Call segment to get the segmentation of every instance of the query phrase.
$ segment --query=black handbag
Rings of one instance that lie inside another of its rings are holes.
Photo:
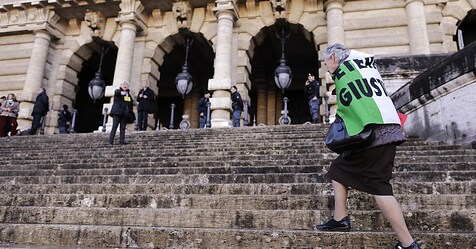
[[[127,107],[126,108],[124,115],[125,120],[127,124],[131,124],[134,123],[134,122],[136,118],[135,119],[135,114],[131,108]]]
[[[330,126],[326,138],[325,143],[328,148],[336,153],[340,154],[346,151],[351,151],[364,148],[370,145],[374,141],[375,137],[373,130],[371,127],[366,126],[363,131],[358,134],[353,136],[349,136],[344,121],[337,115],[335,120]]]

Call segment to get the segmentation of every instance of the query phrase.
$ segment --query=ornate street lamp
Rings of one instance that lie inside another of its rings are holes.
[[[282,51],[280,60],[280,64],[275,70],[275,75],[274,79],[276,84],[282,91],[284,94],[284,90],[288,88],[291,83],[292,79],[292,72],[289,66],[286,65],[286,60],[284,52],[285,48],[286,39],[290,36],[290,32],[286,34],[284,28],[281,29],[281,34],[276,34],[278,38],[281,42],[282,47]]]
[[[277,37],[281,42],[281,52],[280,64],[275,70],[275,82],[278,87],[282,90],[282,94],[288,88],[292,81],[292,75],[293,77],[292,71],[289,66],[286,65],[286,60],[284,52],[285,48],[286,39],[290,37],[290,32],[285,32],[285,25],[287,24],[280,22],[281,30],[281,34],[276,33]],[[282,112],[283,115],[279,118],[279,125],[287,125],[291,124],[291,119],[288,115],[288,111],[287,104],[290,100],[286,97],[283,98],[284,105],[284,109]]]
[[[178,91],[182,96],[183,97],[191,91],[193,85],[192,78],[188,71],[188,65],[187,63],[188,59],[189,47],[192,45],[193,41],[191,38],[186,38],[186,47],[185,62],[183,66],[182,67],[182,72],[181,72],[177,75],[175,80],[176,84],[176,87]]]
[[[101,77],[102,77],[101,69],[103,60],[104,53],[108,52],[107,51],[105,46],[103,46],[102,49],[100,58],[100,62],[98,70],[95,74],[95,78],[90,81],[88,85],[88,92],[91,98],[93,99],[94,103],[99,99],[103,97],[104,96],[105,82]]]

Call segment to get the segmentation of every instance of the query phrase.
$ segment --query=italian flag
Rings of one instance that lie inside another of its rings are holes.
[[[336,70],[332,75],[336,88],[337,103],[338,103],[337,113],[344,121],[350,136],[356,135],[362,131],[367,124],[400,124],[400,120],[392,101],[385,90],[381,76],[376,67],[373,55],[363,53],[352,50],[349,56]]]

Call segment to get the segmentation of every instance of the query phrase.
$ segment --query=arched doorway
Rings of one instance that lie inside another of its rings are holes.
[[[95,77],[95,73],[98,71],[101,55],[101,49],[104,45],[105,49],[101,70],[102,74],[102,79],[105,81],[106,85],[112,85],[117,55],[117,48],[112,44],[101,41],[96,41],[95,46],[97,52],[94,52],[89,59],[85,60],[82,65],[82,68],[78,75],[78,82],[75,100],[73,105],[77,112],[75,126],[75,132],[82,133],[92,132],[98,129],[99,126],[102,126],[103,120],[103,104],[110,102],[110,98],[104,97],[94,102],[90,97],[88,91],[88,83]]]
[[[309,72],[313,74],[319,79],[318,72],[318,56],[315,43],[311,33],[304,29],[302,25],[294,24],[288,24],[289,37],[286,41],[285,48],[285,56],[287,60],[287,64],[291,69],[293,73],[293,79],[291,85],[283,94],[274,83],[274,71],[279,64],[279,60],[281,56],[281,44],[276,34],[278,27],[275,25],[263,28],[257,36],[263,37],[262,42],[255,48],[253,58],[251,62],[252,68],[251,78],[252,86],[250,95],[251,99],[251,105],[250,116],[251,120],[257,124],[264,123],[268,125],[273,125],[278,123],[282,108],[282,101],[285,96],[289,99],[288,107],[289,115],[293,124],[301,124],[311,120],[307,99],[304,93],[304,85]]]
[[[459,48],[461,49],[465,46],[466,46],[475,41],[476,41],[476,10],[474,9],[473,9],[469,11],[466,17],[459,23],[458,28],[457,39]]]
[[[171,51],[164,56],[164,63],[159,67],[160,75],[160,80],[156,83],[159,89],[159,93],[157,98],[158,106],[158,114],[160,126],[169,128],[170,124],[171,110],[170,106],[173,102],[175,106],[174,120],[173,125],[176,130],[179,126],[183,114],[188,114],[192,128],[198,128],[198,117],[195,110],[195,105],[202,94],[207,88],[209,79],[213,77],[213,73],[214,53],[212,48],[209,43],[201,34],[187,32],[182,36],[175,37],[178,41]],[[188,37],[192,38],[193,42],[189,48],[188,63],[189,72],[193,78],[193,87],[191,93],[186,95],[184,100],[176,88],[175,78],[181,71],[185,61],[185,50],[186,52],[184,37]]]

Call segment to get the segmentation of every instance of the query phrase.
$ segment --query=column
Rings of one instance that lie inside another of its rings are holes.
[[[280,112],[280,110],[277,110],[276,107],[276,89],[274,88],[268,88],[267,95],[267,124],[270,125],[277,125],[276,112]]]
[[[32,51],[24,85],[23,90],[23,97],[21,100],[29,102],[34,102],[37,94],[37,90],[42,87],[42,83],[44,76],[44,71],[51,39],[50,35],[47,31],[43,30],[37,30],[33,32],[34,34],[34,38]]]
[[[421,0],[406,0],[405,10],[406,10],[408,30],[410,47],[410,54],[430,54],[430,46],[424,7],[424,2]]]
[[[113,96],[114,90],[125,80],[130,81],[132,66],[134,49],[137,27],[133,22],[130,21],[120,22],[121,30],[119,44],[115,70],[114,75],[113,84],[113,88],[110,96]]]
[[[216,0],[216,6],[213,10],[216,15],[218,20],[217,31],[217,36],[214,66],[215,70],[213,79],[210,79],[208,85],[208,89],[213,92],[211,99],[210,98],[212,112],[211,115],[211,122],[212,128],[231,127],[231,122],[230,118],[231,110],[231,94],[229,90],[232,85],[231,83],[232,53],[232,47],[233,25],[238,15],[233,0]]]
[[[191,124],[191,128],[199,128],[199,121],[198,123],[199,115],[198,110],[195,108],[197,103],[199,102],[200,96],[201,98],[199,91],[195,87],[195,91],[193,88],[190,95],[192,100],[192,108],[190,114],[189,120]]]
[[[120,85],[126,79],[130,84],[131,76],[134,50],[137,27],[132,21],[120,21],[121,29],[118,50],[114,74],[113,85],[111,86],[106,86],[105,95],[107,97],[114,97],[114,92]],[[106,130],[109,132],[112,126],[112,120],[110,117],[106,126]],[[107,106],[110,112],[113,102],[113,98],[111,98],[110,103],[105,103],[103,109]],[[128,125],[129,128],[133,128],[134,125]],[[99,129],[103,129],[100,126]]]
[[[346,2],[342,0],[329,0],[325,2],[324,7],[326,12],[327,22],[327,26],[328,44],[331,45],[337,42],[341,43],[345,43],[344,31],[343,20],[343,6]]]
[[[266,86],[264,85],[261,85],[257,86],[257,108],[256,123],[257,125],[262,124],[267,124],[267,97]]]

